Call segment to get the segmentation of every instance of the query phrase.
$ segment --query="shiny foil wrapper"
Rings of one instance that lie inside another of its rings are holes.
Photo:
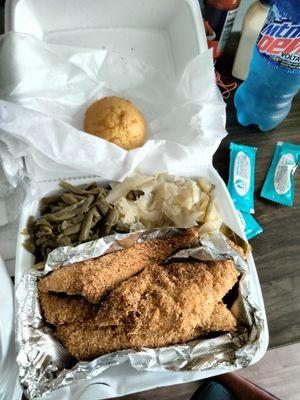
[[[262,334],[264,327],[264,320],[262,312],[256,306],[250,296],[250,286],[247,275],[247,264],[240,254],[227,243],[227,238],[220,232],[196,240],[192,248],[179,251],[168,259],[184,259],[213,260],[232,259],[239,271],[243,273],[238,286],[238,295],[232,306],[231,310],[241,323],[241,328],[237,334],[223,334],[213,338],[195,340],[186,344],[176,345],[155,349],[143,348],[139,350],[124,350],[101,356],[90,362],[78,362],[73,358],[56,338],[51,328],[45,323],[39,305],[37,283],[40,278],[59,267],[102,255],[129,247],[135,243],[151,239],[167,237],[181,230],[176,228],[163,228],[124,234],[116,234],[91,242],[85,243],[73,248],[69,247],[61,247],[50,253],[44,271],[39,271],[32,269],[24,274],[16,290],[16,344],[20,383],[27,396],[33,399],[51,392],[66,385],[100,376],[103,371],[109,368],[129,361],[133,368],[140,370],[163,370],[182,371],[209,370],[217,368],[235,369],[239,367],[247,367],[262,345]],[[243,239],[239,238],[239,246]]]

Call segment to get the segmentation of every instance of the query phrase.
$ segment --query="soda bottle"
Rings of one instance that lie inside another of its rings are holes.
[[[274,128],[283,121],[290,111],[292,101],[300,87],[300,0],[276,0],[274,5],[271,8],[265,23],[260,33],[254,48],[248,76],[245,82],[240,85],[235,95],[234,101],[237,112],[238,121],[245,126],[252,124],[256,124],[263,131],[267,131]]]

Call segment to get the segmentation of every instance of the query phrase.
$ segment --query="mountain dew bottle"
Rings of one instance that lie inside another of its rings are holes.
[[[236,93],[234,99],[238,121],[245,126],[252,124],[256,124],[263,131],[267,131],[273,129],[284,120],[290,111],[292,100],[299,90],[300,86],[300,0],[276,0],[274,4],[270,9],[268,16],[258,38],[254,48],[248,76],[245,82],[241,84]]]

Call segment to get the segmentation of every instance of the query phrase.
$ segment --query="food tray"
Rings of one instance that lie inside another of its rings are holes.
[[[47,42],[113,50],[124,56],[134,56],[170,74],[179,75],[189,61],[207,48],[200,10],[197,0],[169,0],[164,2],[157,0],[71,0],[65,0],[54,3],[48,0],[10,0],[6,6],[6,30],[13,30],[31,34]],[[225,370],[186,372],[139,372],[126,364],[108,369],[97,378],[69,386],[45,398],[53,399],[70,398],[74,399],[105,398],[123,395],[134,392],[201,379],[226,372]],[[216,201],[224,221],[227,225],[241,236],[245,238],[237,213],[224,183],[212,165],[205,165],[189,171],[189,176],[206,178],[216,186]],[[38,205],[40,198],[58,190],[58,179],[51,179],[48,172],[46,177],[32,178],[34,193],[29,195],[24,204],[20,222],[19,233],[24,229],[29,215],[38,215]],[[19,281],[21,274],[33,265],[33,257],[21,247],[25,236],[19,234],[17,245],[16,268],[16,283]],[[252,296],[266,318],[260,286],[252,254],[248,258]],[[83,177],[68,175],[62,170],[60,178],[68,180],[73,184],[87,183],[96,180],[100,183],[104,183],[100,177]],[[252,362],[258,361],[266,351],[268,343],[268,331],[265,323],[264,340],[263,345]],[[180,175],[180,171],[169,170],[168,173]]]
[[[164,386],[192,381],[206,378],[226,372],[234,371],[236,368],[222,369],[218,369],[207,371],[183,372],[143,372],[135,370],[128,364],[112,367],[108,370],[103,372],[99,377],[89,381],[84,381],[80,383],[57,391],[57,395],[64,395],[69,394],[74,398],[87,399],[91,396],[96,396],[100,398],[112,397],[149,389],[155,387]],[[224,222],[232,229],[245,239],[244,234],[238,218],[235,211],[234,206],[224,183],[214,168],[205,166],[198,169],[196,176],[204,177],[209,181],[215,185],[216,202]],[[20,232],[25,228],[29,215],[38,216],[38,206],[40,198],[47,195],[55,193],[59,188],[57,179],[52,181],[40,182],[37,185],[38,190],[36,195],[27,199],[21,216],[19,233]],[[18,237],[17,247],[16,268],[16,281],[18,282],[23,272],[32,266],[34,261],[33,256],[23,249],[22,244],[24,236],[20,233]],[[251,253],[248,258],[251,293],[256,303],[262,311],[265,320],[265,311],[258,278],[253,258]],[[263,339],[263,343],[252,362],[253,363],[258,361],[266,351],[268,343],[268,331],[265,323],[265,329],[262,335]],[[93,182],[95,179],[100,183],[106,184],[97,177],[80,177],[67,180],[74,185]],[[77,392],[80,386],[80,397],[74,397]],[[52,399],[49,394],[46,398]]]

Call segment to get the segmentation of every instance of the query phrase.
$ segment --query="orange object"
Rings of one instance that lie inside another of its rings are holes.
[[[207,35],[208,45],[209,48],[213,48],[213,52],[214,58],[217,58],[223,53],[225,46],[227,40],[230,35],[237,12],[240,4],[240,0],[207,0],[206,4],[206,8],[205,27]]]
[[[233,91],[237,88],[237,83],[235,82],[233,82],[229,84],[225,84],[222,80],[221,74],[216,71],[215,72],[216,78],[216,82],[221,92],[224,99],[228,99]]]
[[[128,100],[115,96],[109,96],[96,101],[89,106],[85,113],[84,122],[84,129],[86,132],[99,137],[115,144],[127,150],[139,147],[144,144],[147,129],[145,119],[139,110]]]

